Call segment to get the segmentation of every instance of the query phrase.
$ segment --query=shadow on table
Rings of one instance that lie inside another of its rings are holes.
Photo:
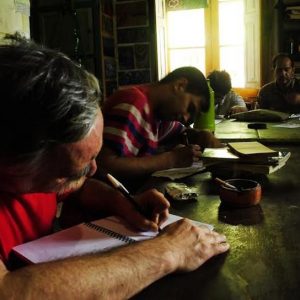
[[[218,218],[221,222],[233,225],[253,225],[261,223],[264,220],[264,216],[263,211],[260,205],[259,204],[254,206],[242,208],[235,208],[221,203],[219,207],[218,214]]]
[[[209,260],[199,268],[194,271],[186,273],[179,273],[171,274],[153,283],[147,288],[131,299],[137,300],[138,299],[144,300],[157,299],[157,300],[174,299],[178,300],[185,299],[223,299],[224,293],[226,294],[228,286],[226,282],[222,283],[223,275],[221,270],[228,254],[228,252],[214,257]],[[214,284],[218,281],[222,288],[218,289],[215,289]]]

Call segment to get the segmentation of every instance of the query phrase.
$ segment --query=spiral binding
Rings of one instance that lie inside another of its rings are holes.
[[[92,223],[90,222],[83,223],[90,228],[103,233],[109,236],[114,238],[125,242],[129,244],[136,242],[135,240],[131,238],[124,235],[120,234],[108,229]]]

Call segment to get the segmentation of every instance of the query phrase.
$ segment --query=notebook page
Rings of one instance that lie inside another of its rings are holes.
[[[75,226],[44,237],[34,241],[14,247],[15,252],[17,253],[28,261],[34,263],[57,260],[68,257],[79,256],[85,254],[108,250],[108,249],[126,244],[125,242],[111,237],[103,233],[90,228],[83,224]]]
[[[111,230],[120,234],[131,238],[137,241],[139,241],[151,238],[152,237],[154,237],[159,233],[151,231],[138,232],[128,225],[125,225],[124,222],[120,219],[116,217],[109,217],[104,219],[103,219],[92,222],[92,223],[97,225]],[[169,214],[169,218],[163,223],[161,227],[162,229],[168,225],[182,219],[182,217],[177,215]],[[193,224],[197,226],[204,227],[208,228],[209,230],[213,230],[213,226],[209,224],[204,223],[192,220]]]
[[[151,176],[156,177],[166,177],[171,179],[171,180],[183,178],[195,174],[204,170],[205,170],[205,166],[204,166],[202,161],[198,161],[200,162],[194,162],[190,167],[182,168],[175,168],[158,171],[154,172]]]
[[[109,218],[102,219],[85,224],[83,223],[27,243],[14,247],[14,251],[19,256],[32,263],[38,263],[62,259],[68,257],[77,256],[106,251],[112,248],[127,244],[127,243],[132,242],[125,238],[130,238],[136,241],[141,241],[155,237],[159,233],[150,231],[144,232],[140,232],[135,230],[127,225],[120,219],[116,217],[107,217]],[[162,228],[182,218],[182,217],[170,214],[169,218],[162,226]],[[213,229],[212,225],[201,223],[202,222],[193,221],[195,225],[208,227],[211,231]],[[110,231],[105,233],[101,231],[104,228]],[[92,224],[97,226],[89,226]],[[120,235],[113,234],[115,233]]]

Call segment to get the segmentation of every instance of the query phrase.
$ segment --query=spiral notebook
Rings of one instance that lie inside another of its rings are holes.
[[[15,247],[14,246],[13,251],[18,257],[27,262],[36,264],[44,262],[57,260],[69,257],[99,252],[103,252],[116,247],[137,242],[155,237],[158,234],[154,232],[139,232],[126,225],[122,220],[116,217],[109,217],[91,222],[83,223],[41,238]],[[168,220],[161,226],[162,228],[182,218],[182,217],[170,214]],[[209,224],[193,221],[196,226],[203,226],[213,230],[213,226]]]

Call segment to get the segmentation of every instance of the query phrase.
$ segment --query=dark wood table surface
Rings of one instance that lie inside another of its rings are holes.
[[[266,124],[266,129],[249,129],[248,126],[249,123],[256,123],[254,122],[243,122],[237,121],[233,119],[227,119],[216,125],[215,134],[217,138],[224,142],[245,141],[250,141],[257,140],[265,144],[293,144],[300,145],[300,127],[293,128],[279,127],[276,126],[286,124],[300,125],[300,119],[291,119],[287,121],[281,122],[257,122]]]
[[[198,201],[187,203],[172,203],[171,212],[186,217],[215,225],[215,231],[224,233],[232,247],[228,253],[215,257],[194,272],[181,274],[172,274],[156,282],[134,297],[134,299],[224,299],[300,299],[300,196],[299,178],[300,174],[299,162],[300,158],[300,146],[290,145],[283,149],[291,151],[291,157],[284,168],[268,176],[252,175],[262,184],[262,199],[259,205],[247,208],[234,209],[221,205],[218,194],[218,190],[212,179],[213,174],[209,172],[198,174],[181,181],[197,188],[199,193]],[[160,178],[153,178],[143,188],[156,187],[163,192],[167,180]]]

